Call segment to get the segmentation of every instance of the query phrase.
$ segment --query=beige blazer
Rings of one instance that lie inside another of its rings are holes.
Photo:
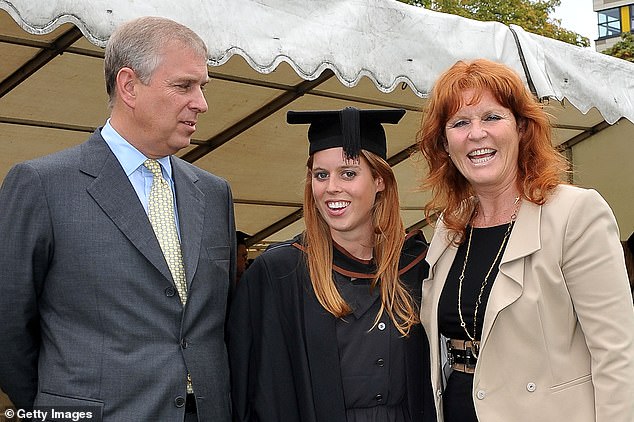
[[[596,191],[561,185],[543,207],[524,200],[521,206],[486,307],[480,355],[475,372],[472,396],[480,422],[562,421],[579,422],[634,422],[634,311],[616,221],[607,203]],[[421,319],[430,339],[432,384],[438,416],[438,422],[442,422],[443,361],[437,318],[439,297],[457,250],[446,239],[447,229],[439,222],[426,258],[430,265],[430,276],[424,281]]]

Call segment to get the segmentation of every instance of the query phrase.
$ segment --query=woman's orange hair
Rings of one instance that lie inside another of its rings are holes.
[[[499,103],[513,113],[517,123],[522,129],[518,155],[517,188],[522,198],[537,204],[543,204],[556,186],[562,182],[562,177],[569,169],[568,161],[552,146],[551,125],[548,116],[541,105],[527,89],[518,74],[505,65],[482,59],[469,62],[459,61],[441,75],[433,87],[430,99],[423,115],[421,127],[417,135],[418,145],[428,165],[428,174],[421,187],[432,192],[432,197],[425,207],[425,215],[429,220],[433,214],[442,212],[443,221],[456,243],[464,239],[464,231],[474,211],[475,203],[471,198],[474,193],[468,181],[453,164],[446,148],[447,141],[445,133],[446,122],[464,105],[462,93],[469,89],[476,91],[471,103],[477,103],[485,91],[490,92]]]

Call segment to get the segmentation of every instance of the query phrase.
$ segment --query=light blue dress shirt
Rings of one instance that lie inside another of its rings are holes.
[[[148,157],[143,154],[121,136],[116,131],[110,124],[109,118],[101,130],[101,135],[119,162],[132,185],[147,215],[148,212],[148,201],[153,179],[153,175],[143,164]],[[172,173],[170,157],[168,156],[157,159],[161,166],[163,176],[170,184],[173,194],[173,203],[176,204],[175,188]],[[177,208],[175,205],[175,222],[180,238],[180,231]]]

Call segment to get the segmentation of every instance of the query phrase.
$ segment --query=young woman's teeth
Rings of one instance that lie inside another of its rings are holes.
[[[333,209],[334,210],[338,209],[342,209],[348,206],[350,202],[348,201],[337,201],[335,202],[328,202],[327,205],[329,209]]]

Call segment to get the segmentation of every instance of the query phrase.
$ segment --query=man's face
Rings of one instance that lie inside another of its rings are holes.
[[[144,84],[137,80],[134,113],[139,135],[138,147],[147,157],[156,158],[171,155],[188,146],[196,128],[198,114],[206,112],[208,107],[202,90],[208,81],[206,58],[195,53],[192,49],[177,42],[171,42],[165,46],[160,63],[152,75],[148,84]]]

